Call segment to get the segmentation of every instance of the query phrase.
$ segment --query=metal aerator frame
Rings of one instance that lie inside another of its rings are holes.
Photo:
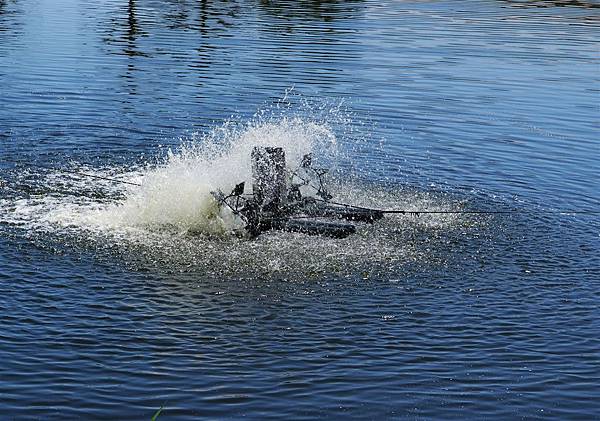
[[[383,217],[383,211],[334,203],[330,202],[333,197],[325,187],[324,177],[328,170],[313,167],[311,153],[304,156],[298,169],[288,174],[286,169],[285,154],[281,147],[254,147],[251,154],[252,164],[252,194],[244,194],[245,182],[238,183],[230,194],[226,195],[220,190],[210,192],[219,204],[228,208],[245,223],[245,230],[252,239],[267,230],[280,230],[292,232],[299,232],[311,235],[321,235],[337,238],[343,238],[357,231],[353,224],[340,222],[340,220],[354,221],[371,223]],[[302,186],[310,186],[316,190],[315,196],[306,196],[301,193]]]

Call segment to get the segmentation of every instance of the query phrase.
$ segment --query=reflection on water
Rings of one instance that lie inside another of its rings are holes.
[[[592,1],[572,0],[529,0],[502,0],[504,1],[512,6],[519,7],[538,7],[542,8],[555,7],[572,7],[595,8],[600,8],[600,4],[596,2]]]
[[[206,44],[206,39],[235,36],[228,34],[228,30],[245,23],[243,14],[251,10],[256,14],[256,18],[264,21],[257,29],[271,34],[280,32],[284,37],[293,34],[295,26],[306,19],[310,22],[314,19],[326,22],[339,19],[357,19],[363,6],[362,1],[341,2],[335,1],[316,2],[312,1],[302,2],[261,1],[256,3],[250,2],[243,6],[237,3],[203,1],[191,4],[183,2],[174,2],[158,7],[152,3],[145,2],[138,12],[135,0],[129,0],[126,19],[121,18],[118,11],[105,14],[108,19],[108,25],[98,25],[98,29],[104,33],[106,27],[113,28],[110,34],[104,34],[104,40],[109,44],[117,45],[129,41],[134,42],[138,35],[147,36],[140,28],[144,26],[155,27],[157,22],[164,22],[167,29],[191,35],[198,31],[201,35],[198,39],[203,46],[199,47],[209,52],[215,49],[214,45]],[[336,28],[323,28],[315,27],[315,42],[325,44],[335,41]],[[129,43],[123,51],[125,54],[136,55],[141,54],[130,47]],[[143,53],[149,55],[160,53],[160,49],[155,51],[148,50]],[[300,27],[298,32],[303,32],[310,28]],[[151,43],[148,47],[157,47]],[[127,28],[119,29],[126,24]],[[305,54],[311,49],[305,49]]]
[[[0,0],[0,31],[3,37],[8,37],[16,35],[18,27],[18,24],[15,19],[14,19],[19,12],[16,4],[17,0]]]
[[[366,6],[364,0],[351,0],[347,1],[329,0],[304,0],[293,2],[285,0],[260,0],[256,2],[260,8],[282,21],[288,21],[293,18],[310,19],[321,20],[325,22],[342,19],[351,19],[359,17],[362,9]]]

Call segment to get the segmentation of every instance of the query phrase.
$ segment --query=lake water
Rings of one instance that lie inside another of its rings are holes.
[[[600,3],[589,1],[350,1],[0,0],[0,419],[148,419],[164,404],[161,419],[393,419],[596,419],[600,413],[600,216],[589,212],[600,210],[600,78],[599,49]],[[331,167],[329,182],[337,200],[389,209],[412,210],[515,210],[513,214],[435,214],[390,216],[342,240],[272,232],[250,240],[228,234],[236,221],[216,218],[209,191],[249,179],[249,153],[253,145],[284,146],[291,166],[311,150],[320,165]],[[81,173],[135,183],[141,187],[90,177]]]

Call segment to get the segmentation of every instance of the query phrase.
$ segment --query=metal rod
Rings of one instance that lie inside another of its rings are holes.
[[[443,211],[421,210],[386,210],[376,209],[353,205],[337,202],[324,200],[315,198],[315,200],[326,203],[368,211],[379,212],[386,214],[588,214],[593,215],[600,214],[600,211],[581,211],[573,210],[542,211],[508,210],[486,211],[479,211],[475,210],[471,211],[467,210],[461,211]]]

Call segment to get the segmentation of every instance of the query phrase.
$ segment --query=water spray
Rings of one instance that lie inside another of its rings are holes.
[[[221,209],[228,209],[236,218],[244,223],[245,232],[251,239],[266,231],[275,230],[299,232],[311,235],[321,235],[337,238],[344,238],[356,232],[355,222],[372,224],[387,215],[395,214],[416,216],[428,214],[452,214],[495,215],[526,214],[565,214],[598,215],[600,211],[563,210],[555,211],[495,210],[436,210],[378,209],[333,201],[334,195],[326,188],[325,179],[327,169],[314,167],[311,153],[304,155],[297,169],[287,170],[285,153],[282,147],[262,147],[254,146],[250,157],[252,165],[252,193],[245,194],[246,182],[239,182],[228,195],[217,189],[210,192],[213,198]],[[76,176],[102,180],[117,184],[141,187],[143,184],[79,171],[49,167],[42,165],[34,164],[31,166]],[[0,187],[4,187],[7,183],[0,182]],[[313,191],[309,194],[305,193],[307,189]]]

